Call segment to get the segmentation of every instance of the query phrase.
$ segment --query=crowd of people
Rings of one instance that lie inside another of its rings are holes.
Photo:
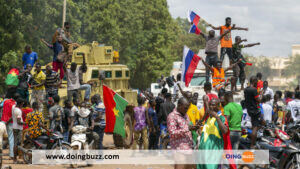
[[[7,92],[2,96],[1,107],[1,124],[5,124],[5,129],[1,134],[1,139],[7,131],[9,147],[9,157],[14,160],[14,163],[18,163],[17,159],[18,149],[25,137],[29,137],[35,139],[42,135],[46,134],[46,130],[50,133],[57,132],[61,132],[64,137],[64,141],[70,142],[70,131],[74,125],[82,125],[92,130],[88,137],[95,140],[94,147],[102,149],[102,144],[105,125],[105,108],[103,103],[99,94],[96,94],[90,97],[92,84],[87,83],[83,83],[83,75],[87,69],[85,61],[85,55],[82,56],[83,59],[82,66],[77,66],[76,62],[68,63],[71,59],[72,55],[72,50],[79,45],[70,41],[70,25],[67,21],[62,28],[57,29],[54,34],[51,45],[42,39],[42,42],[46,44],[49,48],[53,50],[53,58],[52,67],[50,64],[46,65],[45,70],[42,70],[42,66],[38,61],[38,54],[32,50],[31,45],[26,45],[22,60],[22,68],[11,64],[11,69],[6,78]],[[59,90],[63,88],[61,80],[65,77],[67,81],[67,99],[63,101],[64,107],[60,105],[60,99]],[[80,93],[80,89],[85,91],[84,100],[81,100]],[[0,148],[2,149],[2,138]],[[70,64],[70,68],[68,68],[67,64]],[[31,89],[31,94],[28,90]]]
[[[205,95],[202,96],[203,107],[197,108],[199,93],[186,92],[180,85],[181,75],[177,74],[177,80],[174,90],[174,96],[165,87],[156,98],[150,93],[143,93],[137,98],[138,105],[134,109],[133,124],[134,132],[132,149],[137,149],[138,144],[140,149],[160,149],[159,141],[163,132],[167,131],[170,138],[170,146],[176,150],[190,150],[194,149],[203,150],[222,150],[229,144],[234,149],[238,149],[242,128],[252,128],[251,147],[255,149],[256,134],[259,127],[269,122],[274,122],[282,125],[300,120],[300,94],[299,87],[293,92],[288,91],[283,94],[280,90],[275,92],[268,86],[268,81],[262,81],[262,74],[258,72],[257,76],[250,77],[248,85],[244,89],[244,83],[246,78],[244,69],[245,61],[241,53],[241,48],[259,45],[259,43],[242,45],[243,40],[239,36],[235,37],[235,42],[232,46],[230,31],[235,29],[240,30],[248,30],[247,28],[231,27],[231,19],[226,17],[226,25],[218,27],[210,26],[216,30],[220,30],[220,36],[215,37],[215,33],[212,29],[207,35],[200,33],[206,39],[206,60],[201,59],[207,70],[207,77],[204,86]],[[71,60],[72,52],[79,45],[70,41],[69,23],[65,23],[63,28],[56,30],[52,40],[52,44],[48,44],[45,40],[41,40],[54,52],[52,66],[47,64],[45,72],[41,69],[37,53],[32,51],[31,47],[27,45],[22,59],[23,63],[22,69],[15,66],[11,67],[18,72],[12,76],[17,76],[18,82],[7,84],[8,90],[2,101],[1,126],[6,126],[9,145],[9,155],[17,164],[18,149],[25,137],[36,138],[43,135],[43,131],[53,132],[58,131],[62,133],[65,141],[70,142],[71,129],[75,125],[79,124],[87,127],[92,130],[87,137],[95,140],[95,148],[103,150],[103,137],[106,124],[105,117],[105,107],[99,94],[93,95],[90,99],[91,85],[83,83],[82,75],[87,71],[84,54],[83,62],[80,67],[74,62],[70,63],[70,69],[66,64]],[[64,102],[64,107],[60,107],[60,97],[58,93],[61,87],[61,83],[64,76],[67,80],[67,98]],[[237,78],[242,83],[241,89],[244,93],[244,100],[240,103],[234,102],[234,95],[237,90],[236,84]],[[234,69],[234,78],[230,79],[231,83],[231,90],[227,91],[225,89],[229,82],[225,78],[225,71]],[[221,64],[226,53],[229,57],[231,63],[229,68],[223,69]],[[221,60],[217,60],[217,48],[221,40]],[[79,90],[85,90],[84,100],[80,101]],[[230,136],[230,143],[225,143],[223,138],[226,134]],[[189,168],[190,166],[175,165],[175,168]],[[49,128],[45,124],[45,120],[50,121]],[[205,168],[205,165],[198,165],[198,168]],[[210,72],[212,72],[212,84],[210,80]],[[45,109],[50,115],[45,115]],[[213,89],[219,94],[214,94]],[[35,69],[31,75],[33,66]],[[32,92],[28,94],[31,87]],[[213,168],[217,168],[216,164]]]

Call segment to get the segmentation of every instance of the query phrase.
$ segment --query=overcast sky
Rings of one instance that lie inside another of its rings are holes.
[[[232,19],[232,24],[235,24],[240,27],[248,27],[249,31],[232,31],[232,37],[239,35],[248,39],[248,43],[261,42],[261,45],[246,49],[244,49],[244,52],[258,56],[262,55],[267,56],[287,56],[291,54],[291,44],[300,44],[300,0],[168,0],[169,10],[171,14],[174,18],[179,17],[187,18],[187,10],[193,10],[202,18],[213,25],[217,26],[225,24],[225,17],[230,16]]]

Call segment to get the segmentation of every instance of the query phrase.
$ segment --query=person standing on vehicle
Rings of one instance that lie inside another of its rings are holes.
[[[133,121],[134,127],[134,138],[132,148],[133,150],[137,149],[137,145],[141,136],[142,139],[143,149],[148,149],[148,141],[147,126],[148,123],[149,127],[150,133],[151,131],[152,133],[148,113],[147,109],[143,106],[144,102],[144,101],[143,97],[139,96],[138,97],[138,106],[134,108],[134,123]]]
[[[238,104],[233,101],[233,93],[229,91],[225,93],[225,99],[226,105],[224,108],[224,114],[227,119],[229,127],[230,133],[230,137],[232,148],[236,150],[238,149],[239,142],[241,135],[241,124],[243,112],[242,106]]]
[[[63,132],[64,140],[65,142],[69,142],[69,134],[71,130],[70,126],[71,124],[72,119],[74,116],[74,115],[71,110],[72,106],[72,102],[68,100],[65,100],[64,103],[65,106],[63,110],[63,115],[64,113],[62,121]]]
[[[215,32],[214,30],[210,30],[208,35],[207,35],[202,32],[200,32],[200,35],[206,40],[206,44],[205,51],[206,56],[205,60],[208,65],[213,66],[215,66],[216,62],[218,59],[218,47],[219,41],[231,31],[231,29],[234,29],[235,26],[232,27],[232,28],[224,32],[220,34],[220,36],[215,37]],[[207,67],[206,69],[206,82],[209,82],[210,75],[210,71]]]
[[[239,79],[241,86],[241,90],[244,90],[244,84],[246,76],[245,72],[244,68],[245,69],[246,64],[244,63],[242,63],[246,61],[242,54],[242,49],[247,47],[251,47],[256,45],[260,45],[260,43],[256,43],[248,44],[245,45],[240,43],[248,41],[246,40],[248,39],[244,39],[242,40],[240,36],[236,36],[235,38],[235,42],[232,47],[233,53],[232,63],[235,63],[238,62],[241,58],[242,60],[243,62],[242,62],[241,62],[236,66],[233,69],[234,76],[236,81]],[[235,90],[237,90],[236,84],[235,86]]]
[[[25,70],[28,63],[29,64],[30,64],[32,68],[34,66],[38,59],[38,56],[36,52],[33,52],[30,45],[26,45],[25,48],[25,53],[23,54],[22,61],[24,68]]]
[[[64,118],[63,115],[63,110],[61,106],[59,105],[60,97],[59,95],[55,95],[53,98],[54,102],[54,104],[49,110],[50,125],[50,129],[54,132],[58,131],[62,133],[64,132],[62,128],[62,119]]]
[[[221,43],[221,54],[220,59],[223,63],[223,61],[226,53],[228,55],[230,63],[232,60],[232,42],[231,33],[230,33],[223,37],[222,36]],[[236,27],[234,23],[232,27],[231,26],[231,19],[230,17],[226,17],[225,20],[225,25],[217,27],[212,26],[214,25],[209,24],[207,25],[213,28],[215,30],[220,30],[220,35],[221,35],[225,32],[229,30],[243,30],[248,31],[248,28],[246,28]]]
[[[83,62],[81,66],[79,68],[75,62],[72,62],[71,65],[70,69],[67,69],[67,65],[68,64],[64,63],[64,70],[67,77],[67,90],[68,100],[72,100],[72,98],[76,100],[78,97],[78,90],[84,89],[85,91],[85,100],[87,99],[88,101],[89,97],[90,91],[91,88],[85,86],[81,87],[80,80],[80,76],[81,74],[86,72],[87,69],[85,59],[85,55],[83,55]]]
[[[99,136],[99,144],[98,148],[101,149],[103,149],[103,142],[104,130],[106,125],[105,118],[105,108],[104,103],[103,103],[99,94],[95,94],[91,99],[93,106],[92,105],[93,110],[93,114],[95,123],[94,132],[96,132]]]
[[[45,85],[46,77],[45,73],[41,70],[41,65],[40,63],[36,63],[36,69],[34,74],[33,75],[33,79],[35,83],[30,87],[34,90],[32,90],[31,99],[31,105],[33,102],[37,102],[39,105],[39,111],[42,112],[43,112],[43,105],[45,98]]]
[[[61,83],[61,81],[57,72],[53,71],[51,66],[49,65],[47,65],[46,68],[46,79],[45,83],[46,93],[46,99],[47,101],[49,97],[55,98],[53,97],[57,95],[58,95],[58,88]]]
[[[251,118],[252,129],[251,142],[250,149],[254,148],[255,142],[256,144],[257,133],[259,126],[261,123],[263,119],[260,109],[259,103],[261,102],[259,93],[258,95],[257,86],[257,81],[258,83],[257,77],[253,76],[251,77],[250,78],[250,86],[247,87],[244,91],[245,102],[245,106],[247,110],[247,112]]]
[[[291,113],[291,115],[293,122],[297,122],[300,121],[300,93],[298,90],[295,94],[295,98],[294,100],[289,102],[287,106],[287,110]]]
[[[18,146],[22,145],[21,144],[22,134],[23,129],[23,125],[22,112],[21,110],[23,106],[24,102],[25,101],[21,98],[18,98],[17,102],[16,103],[16,107],[15,105],[12,109],[13,130],[14,140],[14,161],[13,159],[14,164],[16,164],[18,163],[17,159],[18,155]]]
[[[174,111],[170,113],[167,118],[167,127],[170,138],[170,145],[173,150],[183,150],[187,153],[187,150],[193,150],[193,142],[192,135],[190,130],[196,130],[200,127],[196,126],[190,126],[189,124],[189,120],[186,115],[190,105],[190,102],[184,97],[182,97],[178,99],[177,108],[173,110]],[[181,164],[175,164],[174,168],[177,169],[186,168],[190,169],[194,166],[193,165]],[[179,158],[175,160],[185,161],[189,159],[187,159],[187,154],[183,155],[182,155],[178,152],[176,157],[178,157]]]
[[[28,103],[29,101],[29,94],[28,90],[30,83],[31,85],[32,80],[32,76],[30,72],[31,72],[32,68],[31,64],[27,64],[26,69],[22,70],[18,77],[19,79],[19,84],[17,88],[17,93],[19,93],[21,97],[22,98],[26,100]]]
[[[56,42],[53,43],[53,45],[48,44],[44,39],[41,39],[42,42],[51,49],[52,49],[54,53],[53,58],[52,67],[53,65],[53,69],[55,72],[59,72],[57,71],[60,70],[60,79],[62,79],[64,78],[63,61],[64,60],[58,60],[63,58],[63,57],[66,53],[62,44],[62,36],[58,35]],[[61,56],[62,58],[57,58]],[[66,59],[65,57],[64,59]]]

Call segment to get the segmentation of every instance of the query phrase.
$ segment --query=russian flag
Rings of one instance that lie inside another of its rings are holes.
[[[188,48],[189,47],[184,46],[183,53],[182,70],[182,79],[184,83],[185,81],[185,85],[187,88],[192,78],[195,71],[200,60],[200,57],[198,55],[194,54],[194,52]]]
[[[194,33],[198,35],[200,34],[201,30],[194,24],[193,24],[190,29],[189,32],[190,33]]]
[[[200,16],[196,14],[196,13],[192,11],[188,11],[188,18],[189,22],[194,24],[197,25],[198,25],[200,18]]]

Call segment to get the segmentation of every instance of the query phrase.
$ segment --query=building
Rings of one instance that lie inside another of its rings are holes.
[[[292,45],[292,56],[296,56],[294,55],[299,54],[300,56],[300,44],[294,44],[296,45]]]

